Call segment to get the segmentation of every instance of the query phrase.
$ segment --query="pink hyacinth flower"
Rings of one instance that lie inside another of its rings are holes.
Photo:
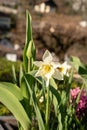
[[[70,91],[71,97],[72,99],[76,99],[80,91],[80,88],[78,87],[74,89],[71,89]]]

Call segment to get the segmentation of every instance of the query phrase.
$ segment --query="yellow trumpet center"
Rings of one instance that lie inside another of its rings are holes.
[[[50,72],[52,69],[52,65],[48,64],[44,65],[42,65],[41,69],[42,75],[46,75],[44,74],[50,73]]]
[[[58,70],[61,72],[65,71],[64,70],[64,68],[62,67],[58,67]]]

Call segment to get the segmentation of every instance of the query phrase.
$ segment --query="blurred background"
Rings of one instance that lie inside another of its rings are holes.
[[[54,55],[55,59],[62,60],[67,59],[72,55],[78,56],[86,65],[87,61],[87,21],[86,23],[87,17],[87,0],[0,0],[0,55],[1,59],[3,57],[9,60],[14,61],[21,60],[22,62],[23,53],[23,49],[25,44],[26,26],[26,10],[29,10],[31,14],[32,18],[32,20],[33,36],[37,51],[37,59],[40,60],[45,50],[48,49]]]
[[[19,80],[19,76],[20,64],[22,64],[23,58],[23,51],[25,43],[26,29],[26,10],[29,10],[30,13],[32,18],[32,22],[33,34],[34,42],[36,46],[36,54],[37,52],[36,58],[37,60],[41,60],[44,52],[47,48],[53,55],[55,60],[58,60],[63,61],[68,59],[71,55],[78,56],[81,60],[81,61],[87,65],[87,0],[0,0],[0,81],[6,81],[10,82],[19,83],[18,78]],[[0,115],[5,115],[9,113],[6,108],[2,109],[2,104],[0,104]],[[14,71],[15,73],[16,71],[16,77],[15,75]],[[7,126],[6,125],[5,130],[7,130],[6,128]]]

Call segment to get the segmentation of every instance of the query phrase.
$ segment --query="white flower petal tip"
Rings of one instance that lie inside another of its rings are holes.
[[[47,50],[46,50],[43,56],[43,61],[46,62],[52,62],[52,57],[51,53]]]
[[[34,61],[33,64],[38,67],[40,67],[43,62],[41,61]]]

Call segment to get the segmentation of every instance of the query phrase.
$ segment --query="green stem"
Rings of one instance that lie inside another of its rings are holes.
[[[44,106],[46,109],[46,97],[45,93],[46,91],[45,87],[45,83],[42,77],[42,82],[43,92],[44,102]]]
[[[50,99],[49,101],[50,97],[49,85],[47,88],[47,97],[46,110],[46,126],[45,130],[49,130],[49,105],[50,101],[49,103]]]
[[[77,105],[80,99],[81,94],[84,87],[84,83],[83,83],[79,94],[78,95],[76,101],[76,103]]]
[[[29,58],[28,61],[28,74],[32,69],[32,58]]]

